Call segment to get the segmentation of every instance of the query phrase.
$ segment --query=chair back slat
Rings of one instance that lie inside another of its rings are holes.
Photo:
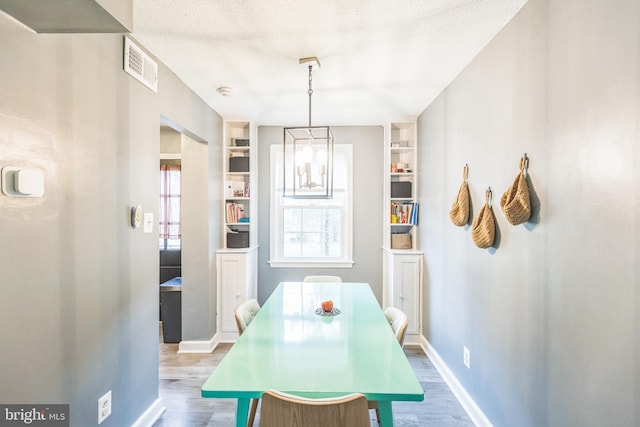
[[[310,399],[294,396],[276,391],[270,390],[263,393],[260,416],[260,427],[267,427],[370,427],[371,423],[368,410],[368,404],[365,396],[358,393],[336,398],[320,399]]]

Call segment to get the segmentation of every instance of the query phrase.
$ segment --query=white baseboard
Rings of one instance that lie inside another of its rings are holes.
[[[452,391],[455,396],[476,426],[481,427],[493,427],[491,423],[482,411],[477,405],[442,359],[428,341],[422,335],[420,345],[426,354]]]
[[[211,353],[216,348],[219,343],[218,334],[215,334],[210,340],[204,341],[180,341],[178,349],[178,353]]]
[[[131,427],[152,427],[153,425],[160,417],[165,411],[166,407],[164,406],[162,398],[158,397],[145,411],[134,423]]]
[[[410,345],[421,346],[422,348],[422,341],[424,338],[419,334],[405,334],[404,341],[403,345],[407,345],[412,346]]]

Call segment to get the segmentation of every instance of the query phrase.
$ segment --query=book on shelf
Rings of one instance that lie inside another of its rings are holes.
[[[390,220],[391,224],[413,225],[417,225],[418,221],[419,203],[417,202],[391,202],[390,207]]]
[[[237,203],[228,202],[226,205],[226,211],[227,223],[232,223],[247,222],[244,205],[241,203]]]

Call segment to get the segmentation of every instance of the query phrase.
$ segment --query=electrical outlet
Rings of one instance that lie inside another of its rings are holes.
[[[112,395],[111,391],[109,391],[98,399],[98,424],[101,424],[111,413],[112,399]]]
[[[463,362],[467,369],[470,369],[470,350],[465,346],[463,346]]]

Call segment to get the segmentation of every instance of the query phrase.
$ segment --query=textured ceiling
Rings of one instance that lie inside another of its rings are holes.
[[[308,72],[297,63],[300,57],[317,56],[322,68],[313,72],[312,125],[351,125],[382,124],[390,120],[413,118],[420,114],[524,4],[526,0],[187,0],[134,0],[134,37],[171,69],[208,104],[226,119],[249,119],[260,125],[306,125],[308,121]],[[215,92],[220,85],[233,88],[232,96],[224,97]]]

